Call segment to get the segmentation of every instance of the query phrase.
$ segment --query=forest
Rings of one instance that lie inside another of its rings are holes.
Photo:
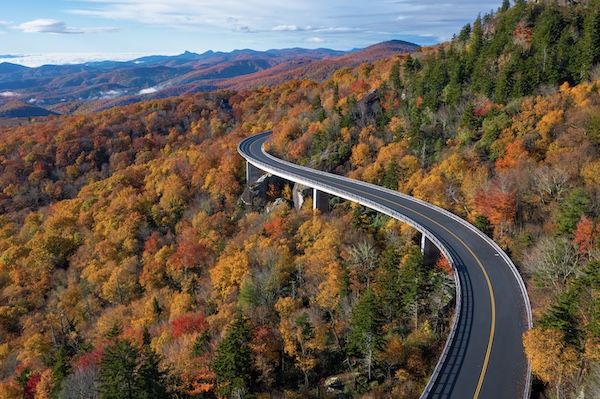
[[[451,324],[455,302],[452,272],[443,257],[434,265],[424,264],[414,229],[353,203],[332,199],[328,214],[313,214],[310,198],[299,210],[289,204],[292,186],[271,184],[249,204],[240,200],[246,188],[244,162],[235,149],[243,137],[273,129],[269,152],[294,162],[382,185],[415,196],[458,214],[492,237],[509,254],[525,278],[534,311],[534,328],[522,337],[535,379],[535,390],[551,398],[597,397],[600,389],[600,1],[549,1],[504,3],[499,8],[464,27],[450,42],[351,68],[341,68],[323,81],[298,78],[269,87],[191,94],[118,107],[98,113],[1,121],[0,135],[0,398],[301,398],[334,397],[418,398],[439,356]]]

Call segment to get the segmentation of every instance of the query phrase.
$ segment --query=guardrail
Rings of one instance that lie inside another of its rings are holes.
[[[262,170],[301,184],[356,202],[408,224],[415,228],[436,245],[436,246],[446,258],[452,267],[456,289],[456,303],[454,321],[439,360],[420,398],[425,399],[430,393],[447,358],[451,346],[454,341],[462,307],[462,290],[459,277],[455,267],[455,263],[449,251],[437,237],[419,223],[392,209],[375,202],[340,189],[330,187],[318,181],[306,178],[298,174],[292,173],[255,159],[245,157],[241,148],[243,141],[238,146],[238,151],[248,162]],[[453,213],[429,203],[402,193],[369,183],[363,182],[338,175],[334,175],[338,180],[355,183],[365,187],[390,193],[439,212],[463,225],[478,235],[494,248],[511,270],[520,288],[526,308],[528,327],[532,328],[532,312],[529,297],[523,280],[513,262],[503,250],[490,238],[474,226]],[[331,177],[329,173],[301,166],[278,158],[271,155],[261,148],[262,153],[276,163],[284,164],[301,170],[305,170],[323,176]],[[523,399],[528,399],[531,383],[531,368],[528,363],[526,388]]]

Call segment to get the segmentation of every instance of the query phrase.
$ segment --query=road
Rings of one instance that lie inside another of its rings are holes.
[[[522,334],[529,328],[531,321],[529,303],[522,281],[507,256],[494,244],[465,222],[445,211],[405,195],[370,184],[302,167],[274,158],[262,150],[262,144],[269,138],[270,132],[263,132],[243,140],[237,148],[243,157],[261,169],[304,184],[356,201],[393,215],[398,214],[400,219],[416,226],[444,247],[443,252],[450,255],[461,292],[453,336],[447,344],[445,352],[422,398],[483,399],[520,399],[529,397],[530,374],[522,343]]]

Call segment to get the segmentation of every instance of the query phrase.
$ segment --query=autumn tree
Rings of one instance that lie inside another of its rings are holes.
[[[525,352],[531,364],[532,371],[544,381],[555,385],[555,394],[557,398],[567,398],[565,390],[569,391],[565,386],[574,376],[577,371],[577,356],[574,348],[568,346],[563,343],[561,334],[557,331],[550,329],[542,329],[538,327],[526,332],[523,338],[525,348]]]
[[[279,326],[279,330],[283,343],[283,348],[286,353],[294,358],[296,366],[302,371],[304,378],[304,385],[308,387],[310,382],[310,374],[317,365],[319,351],[323,349],[323,346],[316,328],[314,320],[306,309],[301,307],[300,301],[289,297],[283,297],[278,300],[275,307],[281,319]]]

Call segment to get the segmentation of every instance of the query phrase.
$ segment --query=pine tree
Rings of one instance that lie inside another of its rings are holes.
[[[590,2],[585,10],[585,18],[583,24],[582,38],[579,42],[578,51],[579,49],[579,81],[582,81],[586,79],[591,69],[595,64],[600,63],[600,0],[592,0]]]
[[[535,53],[534,57],[535,61],[535,70],[538,76],[534,83],[545,83],[558,84],[559,72],[557,69],[557,44],[560,40],[564,24],[560,8],[556,3],[551,3],[546,5],[536,22],[532,42]]]
[[[410,74],[414,72],[415,70],[414,61],[411,55],[409,54],[408,54],[405,60],[404,65],[404,72],[405,76]]]
[[[99,380],[100,384],[99,389],[101,399],[143,399],[168,398],[167,390],[166,375],[159,367],[160,357],[147,345],[143,347],[141,351],[128,340],[124,339],[118,339],[104,350],[100,364]]]
[[[402,82],[400,76],[400,63],[401,62],[397,61],[392,65],[390,72],[390,79],[389,77],[390,82],[395,94],[399,95],[402,89]]]
[[[139,355],[139,351],[127,340],[117,340],[114,344],[107,347],[104,351],[100,364],[100,374],[99,378],[101,399],[137,399],[139,392],[137,388],[136,370]]]
[[[350,326],[351,332],[349,339],[349,347],[350,351],[353,355],[362,357],[367,368],[368,378],[370,381],[372,377],[372,370],[377,354],[382,349],[383,343],[383,333],[381,329],[383,324],[383,319],[380,309],[380,304],[372,288],[368,288],[357,303],[352,313]]]
[[[472,72],[483,46],[483,29],[481,16],[478,16],[473,25],[469,45],[469,51],[467,55],[467,74],[470,74]]]
[[[395,159],[387,165],[383,179],[383,186],[390,189],[394,190],[398,190],[398,182],[400,175],[401,171],[399,166]]]
[[[248,345],[251,340],[251,336],[247,321],[239,312],[236,317],[228,329],[222,341],[217,345],[215,357],[212,363],[212,367],[217,379],[217,390],[219,394],[229,397],[235,394],[239,396],[250,389],[251,375],[251,358],[252,352]]]
[[[382,253],[376,278],[377,284],[377,291],[383,315],[389,324],[399,319],[400,313],[402,309],[401,296],[402,296],[401,289],[399,282],[400,278],[400,273],[401,255],[399,249],[394,246],[390,246],[386,251]]]
[[[159,366],[160,360],[160,356],[153,351],[148,345],[143,348],[143,355],[137,371],[136,380],[139,391],[138,398],[142,399],[167,398],[167,390],[166,373],[160,370]]]
[[[424,299],[427,295],[429,276],[428,269],[423,266],[423,256],[419,248],[415,246],[411,250],[408,255],[404,257],[403,262],[402,274],[400,278],[400,289],[402,293],[402,302],[407,312],[412,314],[414,324],[413,328],[418,330],[418,325],[420,312]]]
[[[569,193],[561,204],[560,210],[557,217],[558,233],[567,235],[571,235],[575,229],[582,216],[589,213],[589,195],[581,188],[576,188],[569,192]]]

